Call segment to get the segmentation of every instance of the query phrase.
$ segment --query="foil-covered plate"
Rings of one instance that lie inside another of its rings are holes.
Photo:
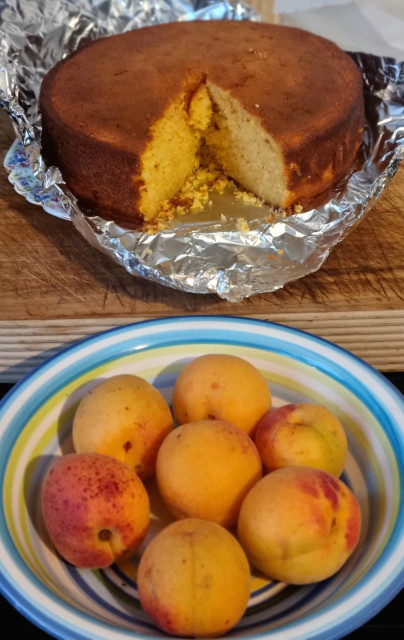
[[[237,199],[231,190],[214,196],[212,206],[196,215],[185,215],[171,221],[159,232],[134,231],[80,209],[74,196],[67,188],[58,167],[47,167],[41,155],[41,118],[38,101],[41,81],[47,70],[61,58],[89,40],[143,26],[176,20],[213,19],[260,20],[260,16],[242,2],[214,2],[210,0],[125,0],[107,3],[96,0],[42,0],[37,3],[2,0],[0,38],[0,103],[12,119],[18,139],[7,155],[5,165],[14,188],[30,201],[40,204],[47,212],[69,220],[85,238],[132,274],[180,290],[196,293],[215,293],[229,301],[235,302],[255,294],[277,290],[287,283],[319,269],[331,250],[362,219],[382,193],[395,173],[404,154],[404,62],[359,52],[351,53],[363,75],[366,111],[366,126],[361,151],[350,173],[309,210],[286,217],[266,206],[256,208]]]

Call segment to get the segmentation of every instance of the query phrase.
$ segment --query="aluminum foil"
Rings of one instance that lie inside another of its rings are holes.
[[[331,250],[365,215],[393,177],[404,154],[404,62],[358,52],[351,53],[363,73],[367,116],[363,146],[351,173],[310,210],[287,217],[265,206],[259,209],[241,203],[231,191],[214,197],[213,206],[197,215],[185,216],[173,221],[162,231],[155,233],[134,231],[80,210],[74,197],[66,187],[58,167],[46,167],[41,154],[41,117],[39,111],[39,91],[43,76],[57,61],[87,41],[143,26],[177,20],[212,19],[260,20],[260,16],[244,3],[205,0],[0,0],[0,102],[11,118],[41,192],[56,202],[61,217],[66,217],[85,238],[132,274],[176,289],[199,294],[215,293],[233,303],[259,293],[275,291],[287,283],[319,269]]]

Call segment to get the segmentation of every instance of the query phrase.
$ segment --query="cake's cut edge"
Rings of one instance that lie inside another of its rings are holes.
[[[205,80],[202,73],[192,69],[186,76],[183,89],[176,99],[168,106],[164,113],[150,128],[149,140],[140,160],[140,172],[133,179],[138,195],[136,205],[146,222],[153,221],[167,202],[177,195],[188,179],[199,167],[199,150],[202,137],[211,120],[212,114],[212,104],[207,92]]]
[[[208,81],[208,88],[213,104],[213,115],[212,122],[204,138],[219,166],[230,178],[247,191],[251,192],[266,202],[276,207],[282,208],[289,197],[283,159],[282,151],[269,132],[264,130],[259,116],[252,114],[242,107],[238,101],[227,91]]]

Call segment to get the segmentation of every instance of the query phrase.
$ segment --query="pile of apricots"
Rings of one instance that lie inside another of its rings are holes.
[[[236,625],[247,609],[251,586],[251,570],[258,570],[270,579],[296,585],[322,581],[338,571],[354,551],[360,537],[361,515],[358,500],[340,477],[346,463],[347,437],[339,419],[325,407],[312,403],[288,404],[274,408],[267,380],[255,366],[241,357],[225,354],[210,354],[196,357],[183,367],[175,382],[171,406],[150,382],[131,374],[115,375],[98,383],[81,399],[72,422],[74,452],[57,458],[44,478],[41,501],[44,521],[51,542],[65,561],[82,568],[103,568],[136,556],[138,593],[144,611],[160,629],[172,635],[191,637],[219,637]],[[151,529],[152,483],[169,516],[160,528]]]

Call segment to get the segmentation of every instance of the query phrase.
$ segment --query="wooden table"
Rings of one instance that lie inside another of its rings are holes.
[[[88,244],[69,222],[55,218],[17,194],[7,180],[6,172],[0,170],[0,381],[13,382],[65,344],[97,331],[142,319],[187,314],[223,314],[259,318],[296,327],[324,337],[348,349],[382,371],[404,371],[404,166],[401,167],[384,195],[355,230],[337,246],[319,271],[287,285],[277,292],[253,296],[238,303],[229,303],[213,295],[196,295],[168,289],[133,276]],[[15,137],[7,114],[0,112],[0,154],[1,160]],[[250,0],[250,4],[269,20],[274,19],[271,0]]]

